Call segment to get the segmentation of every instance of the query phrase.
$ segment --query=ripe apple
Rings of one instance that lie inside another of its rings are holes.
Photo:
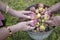
[[[43,25],[40,26],[40,31],[44,31],[45,30],[45,26]]]

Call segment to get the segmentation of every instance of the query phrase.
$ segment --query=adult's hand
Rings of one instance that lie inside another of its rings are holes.
[[[49,20],[48,20],[45,22],[51,26],[60,26],[60,16],[56,16],[54,17],[53,17]]]
[[[6,27],[0,28],[0,40],[3,40],[11,34],[9,34],[11,30],[12,34],[13,33],[20,31],[23,31],[32,30],[36,27],[31,27],[33,26],[29,25],[30,24],[34,21],[29,21],[25,22],[21,22],[17,24],[12,26],[8,26],[6,29]]]
[[[28,21],[26,22],[21,22],[17,24],[12,26],[11,28],[10,26],[11,31],[15,33],[15,32],[20,31],[25,31],[32,30],[36,27],[34,27],[31,25],[30,24],[34,21]]]
[[[14,15],[20,18],[24,18],[31,19],[31,17],[26,14],[34,13],[30,11],[14,11]]]
[[[60,13],[60,1],[59,3],[55,3],[57,4],[50,6],[52,7],[49,7],[46,13],[51,14],[53,12],[58,12],[59,11]]]
[[[31,17],[27,15],[24,14],[29,14],[33,12],[29,11],[17,11],[4,4],[1,0],[0,2],[0,10],[10,14],[12,15],[20,18],[20,17],[25,18],[31,19]]]

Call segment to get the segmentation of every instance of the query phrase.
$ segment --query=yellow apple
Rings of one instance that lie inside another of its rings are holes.
[[[40,26],[40,31],[44,31],[45,30],[45,26],[43,25]]]
[[[37,16],[37,18],[41,17],[41,14],[38,13]]]
[[[39,7],[39,11],[42,12],[43,11],[43,7]]]
[[[39,25],[39,21],[36,25],[37,28]]]
[[[42,19],[42,22],[45,22],[45,19]]]
[[[45,21],[46,20],[50,18],[49,17],[46,13],[44,16]]]

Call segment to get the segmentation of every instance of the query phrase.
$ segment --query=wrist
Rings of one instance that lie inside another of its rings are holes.
[[[50,14],[51,13],[51,9],[50,8],[47,10]]]
[[[8,29],[11,29],[9,30],[13,33],[15,33],[15,28],[14,27],[16,26],[9,26]]]
[[[11,8],[9,8],[8,13],[11,15],[19,18],[20,17],[16,15],[20,15],[16,13],[17,11]]]
[[[20,30],[20,28],[16,25],[11,26],[9,27],[12,33],[14,33]]]
[[[9,14],[14,15],[15,10],[11,8],[9,8],[8,11]]]

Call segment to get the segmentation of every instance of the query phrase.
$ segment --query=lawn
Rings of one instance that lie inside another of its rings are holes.
[[[16,10],[23,10],[27,8],[29,6],[33,4],[39,3],[43,3],[50,6],[58,2],[60,2],[60,0],[2,0],[3,2],[11,7]],[[28,32],[18,32],[12,35],[5,39],[8,40],[32,40],[30,37],[27,33]],[[6,25],[8,26],[13,25],[19,22],[19,19],[8,14],[5,14],[3,11],[3,13],[7,20]],[[49,37],[44,40],[60,40],[60,28],[56,28],[58,29],[55,29]],[[57,15],[58,15],[58,14],[57,13]]]

